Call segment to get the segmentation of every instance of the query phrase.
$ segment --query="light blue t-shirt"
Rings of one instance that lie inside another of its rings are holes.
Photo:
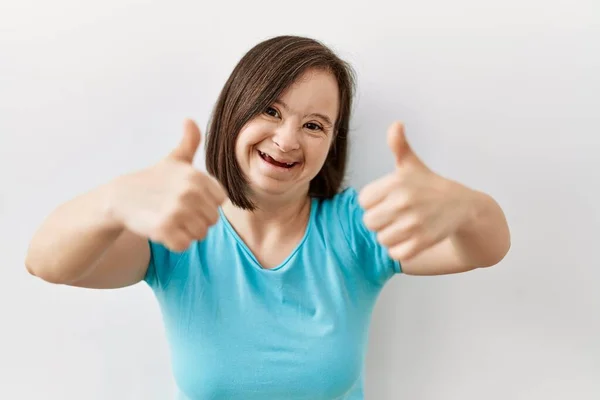
[[[150,241],[151,259],[145,280],[153,290],[160,306],[171,354],[173,374],[178,387],[180,399],[283,400],[363,400],[364,362],[371,316],[377,297],[387,280],[401,271],[400,264],[389,257],[385,248],[378,244],[375,234],[365,227],[362,220],[363,210],[358,203],[356,190],[350,188],[327,200],[312,199],[309,222],[303,238],[292,253],[277,268],[263,269],[221,211],[219,222],[210,228],[205,239],[195,243],[182,253],[172,252],[161,245]]]

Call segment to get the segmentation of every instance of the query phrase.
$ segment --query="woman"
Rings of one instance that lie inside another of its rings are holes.
[[[395,171],[361,190],[341,189],[346,163],[348,134],[354,82],[350,67],[319,42],[303,37],[285,36],[269,39],[252,48],[238,63],[217,100],[207,134],[206,159],[208,175],[196,170],[191,163],[201,140],[196,124],[187,120],[181,144],[154,166],[119,177],[58,207],[43,223],[33,238],[25,262],[30,273],[50,282],[90,288],[118,288],[144,281],[152,288],[161,307],[172,356],[174,374],[182,399],[363,399],[363,366],[371,311],[384,284],[396,273],[427,275],[454,273],[497,264],[509,250],[509,232],[502,210],[490,196],[440,176],[428,169],[409,147],[401,123],[392,124],[388,133],[389,146],[396,159]]]

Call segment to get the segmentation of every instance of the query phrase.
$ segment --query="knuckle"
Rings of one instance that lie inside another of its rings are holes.
[[[388,249],[388,255],[393,258],[396,259],[401,259],[405,257],[405,253],[403,249],[397,247],[393,247]]]
[[[398,196],[397,204],[401,209],[405,209],[411,207],[415,202],[415,195],[413,191],[402,191]]]
[[[424,247],[429,246],[436,241],[436,236],[433,232],[427,231],[426,231],[422,233],[421,238],[419,245],[419,247]]]
[[[416,194],[414,190],[407,190],[403,191],[399,202],[403,203],[406,207],[416,203]]]
[[[215,179],[212,183],[218,202],[221,203],[225,201],[227,197],[227,193],[224,187],[216,180]]]
[[[368,213],[365,213],[363,216],[363,222],[365,226],[369,229],[374,229],[374,226],[372,214]]]
[[[413,252],[418,248],[422,247],[425,243],[426,242],[426,238],[424,235],[420,234],[421,235],[416,236],[412,242],[410,244],[409,249],[412,253]]]
[[[151,239],[161,242],[164,242],[168,240],[171,229],[171,223],[167,220],[163,220],[154,226],[149,235]]]
[[[183,235],[178,235],[178,236],[171,239],[171,242],[174,250],[175,249],[178,251],[182,251],[188,248],[191,243],[191,239],[186,236],[188,235],[181,234]]]
[[[170,225],[171,225],[169,220],[165,218],[161,220],[156,223],[152,230],[152,233],[156,238],[163,239],[170,229]]]
[[[205,237],[207,233],[208,229],[207,229],[206,225],[203,224],[199,227],[198,232],[198,237],[201,239]]]
[[[428,246],[430,242],[427,236],[422,234],[423,235],[419,235],[419,237],[414,240],[410,247],[410,250],[413,254],[422,249]]]
[[[184,177],[184,182],[185,182],[189,185],[195,182],[200,178],[202,178],[203,174],[192,167],[190,165],[190,167],[186,169],[183,175]]]
[[[187,206],[188,200],[189,195],[179,193],[172,203],[168,205],[165,214],[165,219],[169,221],[178,220],[183,213],[184,213]]]
[[[377,233],[377,239],[379,242],[385,246],[389,246],[391,244],[390,241],[390,236],[384,232],[383,231]]]
[[[193,187],[190,185],[185,185],[181,187],[181,189],[177,192],[176,197],[176,206],[180,207],[187,203],[189,200],[193,195]]]
[[[149,232],[148,237],[151,240],[155,242],[164,242],[164,238],[160,231],[159,231],[155,229]]]
[[[364,208],[367,208],[367,197],[370,195],[369,192],[368,188],[366,188],[359,192],[358,198],[357,200],[359,205]]]
[[[188,194],[193,192],[197,186],[197,177],[194,171],[186,171],[183,173],[183,177],[179,183],[179,187],[178,194],[180,196],[185,196]]]
[[[219,218],[219,214],[217,210],[213,209],[209,214],[209,222],[211,225],[215,225],[218,222]]]
[[[408,219],[407,228],[411,230],[420,230],[424,225],[425,220],[422,215],[421,213],[415,212],[413,213],[412,213]]]
[[[398,214],[402,212],[407,209],[409,204],[408,203],[405,199],[404,197],[399,197],[395,200],[391,209],[394,213]]]
[[[220,188],[219,193],[219,203],[221,203],[225,202],[228,196],[226,190],[224,188]]]
[[[175,240],[170,243],[170,244],[166,245],[173,250],[179,252],[183,251],[189,247],[189,241],[181,240]]]

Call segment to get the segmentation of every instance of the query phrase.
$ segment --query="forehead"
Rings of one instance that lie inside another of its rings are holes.
[[[305,113],[316,112],[327,113],[332,120],[336,120],[339,102],[339,94],[338,85],[335,78],[330,72],[321,70],[310,70],[302,74],[297,81],[284,91],[280,98],[290,107],[292,111]]]

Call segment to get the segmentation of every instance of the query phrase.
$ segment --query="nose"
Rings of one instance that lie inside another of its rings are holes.
[[[272,139],[278,148],[283,152],[287,152],[299,149],[300,145],[297,135],[299,134],[293,125],[289,123],[280,126],[276,129],[275,133]]]

